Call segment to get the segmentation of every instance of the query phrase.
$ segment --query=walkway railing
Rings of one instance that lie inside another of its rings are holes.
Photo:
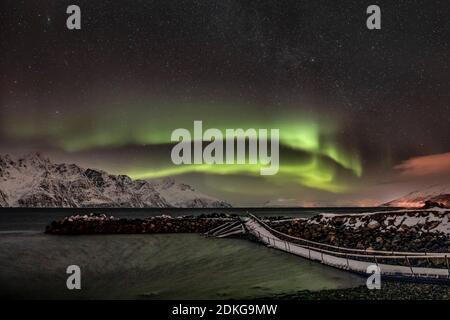
[[[285,234],[269,226],[256,216],[249,214],[249,218],[243,221],[247,231],[255,236],[262,242],[272,247],[335,267],[360,273],[366,273],[367,267],[374,264],[379,266],[382,274],[395,277],[412,277],[417,278],[446,280],[450,281],[450,267],[449,263],[450,253],[414,252],[390,251],[386,251],[367,249],[356,249],[337,246],[317,242]]]

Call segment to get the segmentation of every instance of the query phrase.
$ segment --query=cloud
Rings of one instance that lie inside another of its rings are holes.
[[[395,169],[400,171],[401,175],[408,176],[430,176],[446,174],[450,174],[450,152],[446,153],[418,157],[411,158],[394,167]]]

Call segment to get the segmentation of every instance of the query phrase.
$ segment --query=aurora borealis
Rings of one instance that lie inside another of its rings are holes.
[[[1,17],[6,27],[2,29],[0,96],[0,148],[2,153],[23,153],[40,151],[56,161],[73,162],[140,179],[149,179],[173,176],[205,192],[238,205],[258,205],[286,202],[296,205],[354,205],[381,202],[392,198],[427,179],[448,177],[448,167],[440,164],[449,158],[438,157],[450,150],[449,130],[450,116],[449,27],[442,1],[417,1],[413,3],[379,2],[383,13],[383,30],[370,31],[365,28],[365,8],[371,4],[352,0],[340,5],[332,1],[257,1],[249,3],[235,0],[209,1],[81,1],[77,2],[82,12],[82,30],[74,31],[65,30],[65,9],[70,1],[2,1]],[[280,129],[280,170],[276,176],[259,176],[260,165],[196,165],[174,166],[170,160],[171,132],[178,128],[191,129],[194,120],[202,120],[207,128]],[[447,168],[417,179],[400,173],[413,159],[436,156],[440,161],[430,162],[434,168]]]

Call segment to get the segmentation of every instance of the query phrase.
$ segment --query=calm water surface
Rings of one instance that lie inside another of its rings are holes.
[[[341,288],[359,285],[364,282],[360,277],[269,248],[246,240],[236,239],[208,239],[196,234],[60,236],[46,235],[42,233],[49,221],[65,216],[69,212],[51,211],[0,211],[0,296],[13,298],[114,299],[234,299],[262,297],[295,292],[299,290],[319,290],[327,288]],[[82,273],[82,290],[66,290],[66,267],[73,264],[80,266]],[[150,216],[153,212],[133,211],[114,211],[114,216]],[[304,215],[313,215],[309,211]],[[276,215],[282,214],[277,210]]]

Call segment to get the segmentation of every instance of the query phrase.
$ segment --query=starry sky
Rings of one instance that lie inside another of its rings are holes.
[[[71,162],[141,179],[173,177],[202,191],[237,205],[248,206],[272,205],[303,206],[365,206],[376,205],[423,186],[448,180],[450,176],[450,140],[448,136],[450,121],[450,7],[447,1],[376,1],[382,12],[382,30],[366,29],[366,9],[372,2],[359,0],[333,1],[311,1],[163,0],[128,1],[2,0],[1,4],[0,91],[0,153],[18,154],[39,151],[57,162]],[[253,166],[174,166],[170,161],[171,133],[176,128],[193,129],[193,120],[202,120],[205,128],[280,128],[280,170],[277,175],[262,177]],[[81,30],[66,29],[66,7],[76,3],[81,9]]]

